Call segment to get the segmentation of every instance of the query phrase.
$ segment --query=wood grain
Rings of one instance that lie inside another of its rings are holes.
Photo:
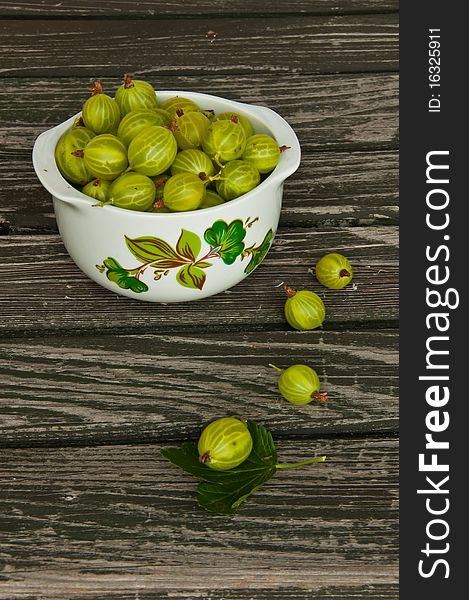
[[[230,78],[205,75],[194,77],[164,77],[156,76],[149,78],[157,90],[198,91],[252,104],[266,105],[281,114],[293,127],[299,138],[303,151],[362,150],[398,149],[398,76],[394,74],[374,74],[311,76],[291,74],[286,78],[269,75],[254,77],[250,75]],[[17,78],[3,80],[0,92],[0,138],[2,142],[1,156],[29,156],[35,137],[41,132],[77,113],[88,96],[89,78],[97,73],[91,69],[80,79],[47,79]],[[105,89],[112,95],[119,84],[120,76],[102,79]]]
[[[44,18],[45,16],[76,18],[80,17],[133,18],[157,19],[175,15],[206,19],[214,15],[227,17],[243,15],[247,17],[262,16],[304,14],[338,14],[369,13],[398,11],[398,0],[315,0],[313,4],[310,0],[271,0],[267,8],[266,3],[260,0],[251,0],[248,4],[243,0],[191,0],[179,3],[168,1],[144,1],[134,2],[118,0],[108,0],[101,2],[94,0],[82,0],[78,3],[74,0],[29,0],[26,4],[4,0],[0,4],[0,17],[11,16],[16,17],[27,16]]]
[[[284,190],[284,199],[280,226],[318,227],[378,225],[398,225],[398,152],[368,152],[340,153],[328,152],[304,154],[299,170],[287,181]],[[11,157],[0,164],[0,174],[3,194],[0,198],[0,233],[5,234],[56,233],[57,228],[50,195],[39,182],[32,167],[31,159]]]
[[[398,315],[398,267],[397,263],[398,231],[396,227],[338,228],[327,230],[280,229],[271,250],[256,272],[228,291],[200,301],[162,305],[123,297],[101,287],[84,276],[70,259],[58,236],[0,236],[0,277],[3,289],[0,306],[3,316],[0,328],[4,333],[74,331],[92,331],[95,335],[105,331],[141,333],[220,330],[289,329],[283,314],[285,295],[281,287],[284,282],[298,289],[307,288],[320,294],[327,306],[326,329],[364,325],[369,328],[396,322]],[[311,268],[322,255],[333,250],[348,256],[354,268],[354,283],[341,290],[329,290],[319,285],[312,276]]]
[[[166,20],[116,20],[105,22],[93,19],[79,20],[6,20],[0,23],[0,43],[4,51],[0,74],[6,77],[31,76],[51,77],[64,76],[89,76],[92,72],[104,76],[120,76],[125,72],[136,72],[145,77],[175,74],[193,74],[214,73],[225,76],[250,73],[269,73],[284,77],[293,72],[298,74],[377,71],[396,71],[398,64],[398,21],[396,13],[371,15],[274,17],[270,18],[226,19],[215,16],[211,19],[195,21],[191,18],[179,18]],[[211,29],[218,33],[216,39],[206,34]]]
[[[47,599],[75,595],[152,592],[156,598],[175,592],[210,597],[210,593],[232,588],[247,594],[269,590],[284,591],[287,599],[308,589],[308,597],[323,598],[323,589],[342,588],[345,597],[353,597],[360,588],[377,585],[389,591],[397,585],[397,458],[397,440],[391,438],[329,439],[277,443],[280,459],[285,463],[316,454],[327,454],[326,463],[278,473],[265,487],[257,492],[233,518],[211,515],[194,505],[195,480],[167,463],[159,454],[160,446],[114,446],[74,449],[10,450],[0,458],[1,489],[0,512],[1,528],[10,532],[2,547],[3,566],[1,588],[3,596],[43,594],[47,589]]]
[[[283,437],[356,432],[397,431],[398,405],[398,376],[397,331],[337,332],[293,332],[261,332],[225,335],[158,335],[89,337],[13,340],[0,343],[0,385],[3,396],[0,406],[0,446],[62,445],[94,443],[167,440],[196,435],[202,426],[216,416],[238,414],[264,422],[275,434]],[[315,402],[305,406],[295,406],[282,399],[277,388],[277,374],[268,363],[284,368],[297,363],[311,365],[318,373],[323,389],[330,395],[326,405]]]

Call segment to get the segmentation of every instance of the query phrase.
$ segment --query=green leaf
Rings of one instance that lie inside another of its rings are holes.
[[[130,275],[129,271],[125,269],[119,264],[117,260],[112,257],[109,257],[102,262],[106,268],[106,275],[109,280],[117,284],[121,289],[129,289],[136,293],[140,293],[148,291],[148,287],[144,282],[140,281],[137,277]]]
[[[202,290],[204,284],[206,279],[206,275],[203,270],[191,264],[187,264],[178,271],[176,277],[177,281],[183,286],[189,288]]]
[[[212,227],[206,230],[204,234],[204,239],[213,247],[218,247],[218,252],[224,263],[230,265],[234,263],[236,259],[244,250],[244,239],[246,232],[242,221],[238,219],[228,224],[225,221],[219,220],[213,223]]]
[[[270,247],[271,242],[273,238],[273,232],[271,228],[265,236],[263,241],[259,246],[252,249],[250,262],[249,262],[244,271],[247,274],[251,273],[260,263],[263,259],[267,253]]]
[[[181,234],[177,242],[176,251],[182,256],[191,260],[191,261],[195,261],[200,251],[201,247],[201,241],[199,237],[194,233],[184,229],[182,229]]]
[[[197,487],[197,500],[200,506],[211,512],[226,514],[233,514],[244,501],[272,477],[276,473],[277,452],[270,432],[264,427],[249,420],[248,425],[253,441],[253,448],[250,455],[242,464],[235,468],[227,471],[216,471],[199,462],[196,444],[184,444],[179,448],[168,448],[162,450],[163,456],[179,467],[202,481]]]
[[[140,261],[144,263],[149,263],[164,259],[180,260],[181,264],[185,262],[177,252],[166,242],[162,239],[148,236],[132,239],[125,236],[127,246],[131,253]]]

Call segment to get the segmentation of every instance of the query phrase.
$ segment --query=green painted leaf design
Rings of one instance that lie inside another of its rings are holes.
[[[185,443],[179,448],[167,448],[162,450],[162,454],[174,464],[202,481],[197,487],[197,499],[200,506],[211,512],[226,514],[233,514],[245,500],[271,478],[276,473],[277,452],[270,432],[264,427],[249,420],[248,426],[253,439],[253,448],[250,455],[242,464],[235,468],[227,471],[215,471],[199,462],[196,444]]]
[[[171,259],[176,261],[179,260],[181,264],[185,262],[177,252],[165,241],[159,238],[149,236],[132,239],[126,236],[125,238],[127,246],[131,253],[140,261],[144,263],[149,263],[157,261],[161,259]]]
[[[262,261],[269,249],[273,238],[273,232],[271,228],[267,233],[264,239],[260,245],[252,250],[250,262],[249,262],[244,271],[247,274],[251,273],[260,263]]]
[[[204,239],[213,247],[219,247],[219,254],[225,264],[230,265],[234,263],[236,259],[244,250],[244,241],[246,231],[241,220],[237,219],[228,224],[224,220],[219,220],[213,223],[212,227],[206,230],[204,234]]]
[[[102,262],[106,268],[106,275],[109,280],[117,284],[121,289],[129,289],[136,293],[140,293],[148,291],[148,287],[144,282],[140,281],[137,277],[130,275],[129,271],[122,267],[114,257],[109,257]]]
[[[201,241],[199,237],[194,233],[184,229],[182,229],[181,234],[177,242],[176,249],[178,254],[194,262],[200,251],[201,247]]]
[[[206,275],[203,270],[191,264],[187,264],[178,271],[176,277],[177,281],[183,286],[189,288],[202,290],[204,284],[206,279]]]
[[[187,264],[187,261],[181,258],[177,259],[168,259],[162,258],[158,260],[153,262],[149,266],[154,268],[163,269],[176,268],[181,266]]]
[[[206,261],[198,261],[195,266],[199,267],[200,268],[207,268],[211,266],[212,266],[213,263]]]

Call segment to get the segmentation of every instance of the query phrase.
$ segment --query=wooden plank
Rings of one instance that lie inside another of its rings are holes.
[[[371,227],[367,228],[341,228],[326,230],[280,229],[270,252],[255,273],[230,290],[200,301],[162,305],[125,298],[101,287],[84,276],[69,258],[58,236],[40,236],[0,237],[0,277],[2,281],[2,295],[0,305],[3,317],[0,327],[5,333],[69,331],[162,332],[222,330],[288,329],[283,314],[285,295],[281,287],[284,282],[298,289],[308,288],[320,294],[327,307],[326,329],[352,326],[374,328],[383,324],[395,323],[398,316],[398,229],[394,227]],[[331,251],[338,251],[349,257],[354,269],[354,283],[341,290],[328,290],[317,283],[311,273],[311,268],[322,255]]]
[[[47,589],[47,598],[95,595],[100,598],[127,593],[151,592],[154,598],[177,593],[182,597],[207,597],[228,589],[250,598],[252,592],[267,598],[266,590],[274,590],[279,598],[297,598],[301,592],[308,598],[329,598],[322,590],[341,589],[344,597],[357,597],[358,589],[377,585],[387,597],[397,584],[398,570],[398,442],[395,438],[323,439],[277,442],[281,462],[290,462],[319,453],[328,457],[324,464],[280,472],[251,498],[233,518],[208,514],[196,506],[194,498],[195,480],[167,463],[159,454],[160,446],[110,446],[74,449],[9,450],[0,457],[1,490],[0,515],[2,530],[9,532],[2,545],[3,566],[1,588],[4,597],[41,594]]]
[[[397,431],[398,407],[398,339],[396,331],[326,332],[247,332],[243,334],[181,335],[154,335],[63,338],[56,336],[50,338],[6,341],[0,344],[0,385],[3,397],[0,409],[0,446],[60,445],[138,441],[158,441],[170,439],[180,434],[195,436],[200,427],[215,416],[238,414],[264,422],[275,433],[282,436],[353,432]],[[285,368],[293,364],[308,364],[316,370],[329,397],[328,404],[311,403],[305,406],[293,406],[281,397],[277,388],[277,375],[269,363]]]
[[[70,17],[75,18],[86,17],[127,18],[132,17],[136,18],[155,19],[176,15],[207,19],[213,15],[227,16],[262,16],[302,14],[306,15],[319,14],[335,14],[371,13],[397,11],[399,4],[397,0],[317,0],[313,3],[309,0],[273,0],[266,6],[265,2],[258,0],[247,3],[243,0],[187,0],[183,3],[176,3],[168,1],[156,1],[133,2],[118,0],[108,0],[101,2],[94,0],[82,0],[78,3],[74,0],[64,0],[60,2],[53,0],[31,0],[21,3],[5,0],[0,2],[0,17],[10,16],[15,17],[27,16],[34,17]]]
[[[323,73],[377,71],[396,71],[398,66],[398,18],[396,14],[325,16],[299,16],[284,18],[223,19],[217,16],[206,20],[178,18],[166,20],[121,20],[107,21],[105,27],[100,19],[72,20],[6,20],[0,23],[0,43],[4,51],[0,74],[10,77],[38,75],[42,77],[106,75],[119,76],[125,72],[138,72],[142,75],[155,77],[172,74],[203,74],[234,75],[244,73],[269,73],[287,77],[292,73]],[[216,39],[206,34],[211,29],[218,33]]]
[[[281,226],[320,227],[378,225],[398,225],[398,152],[368,152],[342,153],[325,152],[304,154],[298,172],[286,182],[281,220]],[[0,172],[3,193],[0,199],[0,233],[5,234],[54,233],[57,229],[50,195],[40,184],[32,167],[31,159],[11,157],[0,163]]]
[[[304,152],[325,150],[398,149],[398,76],[394,74],[370,74],[319,76],[290,74],[287,78],[270,75],[246,75],[229,78],[205,74],[197,77],[168,77],[152,76],[147,79],[159,90],[198,91],[252,104],[267,105],[283,116],[295,129]],[[7,158],[14,156],[30,157],[31,149],[37,135],[80,111],[82,105],[88,96],[89,78],[51,79],[17,78],[4,80],[0,89],[0,138],[2,142],[1,156]],[[106,90],[112,95],[119,84],[120,76],[102,79]],[[97,73],[90,68],[87,77]]]

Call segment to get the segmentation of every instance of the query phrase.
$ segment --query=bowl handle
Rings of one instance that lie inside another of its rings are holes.
[[[42,132],[35,141],[32,153],[32,162],[38,178],[43,186],[50,192],[53,197],[70,204],[77,205],[76,189],[64,179],[57,168],[55,161],[50,161],[50,156],[54,156],[55,146],[58,138],[57,127]]]

